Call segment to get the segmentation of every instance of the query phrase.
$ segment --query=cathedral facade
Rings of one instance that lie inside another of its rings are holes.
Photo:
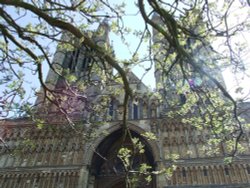
[[[124,147],[133,148],[133,144],[129,136],[123,136],[123,93],[111,94],[113,90],[121,88],[120,83],[112,82],[105,88],[93,84],[86,88],[88,102],[99,107],[94,114],[82,107],[81,101],[68,98],[67,108],[72,110],[71,120],[74,124],[74,129],[66,123],[64,117],[56,113],[54,105],[46,106],[39,106],[43,99],[43,94],[38,96],[37,103],[39,107],[36,113],[38,117],[45,117],[44,122],[33,121],[27,118],[0,120],[0,137],[2,141],[0,146],[0,187],[7,188],[113,188],[126,187],[124,168],[123,164],[117,155],[122,139]],[[160,101],[140,80],[134,73],[128,71],[127,76],[136,96],[128,102],[127,125],[132,137],[137,138],[144,145],[144,152],[139,155],[135,155],[133,159],[133,166],[135,170],[143,163],[150,165],[153,171],[160,171],[171,166],[174,162],[175,167],[171,174],[165,174],[153,175],[151,181],[146,181],[144,175],[136,174],[138,180],[135,187],[146,188],[213,188],[245,188],[250,187],[250,148],[246,141],[244,151],[241,156],[235,159],[233,163],[225,163],[223,152],[208,152],[202,147],[206,144],[209,130],[200,130],[189,124],[182,121],[182,117],[170,118],[163,113],[167,110],[165,103]],[[79,77],[86,77],[80,74],[89,68],[89,64],[92,60],[87,53],[92,53],[91,49],[83,48],[65,53],[57,50],[54,59],[54,63],[72,71]],[[60,89],[63,84],[61,78],[51,70],[48,75],[47,82],[55,89]],[[93,39],[102,44],[108,43],[108,25],[104,22],[98,27],[104,31],[102,35]],[[152,132],[157,138],[150,140],[142,135],[146,132]],[[156,68],[155,74],[157,82],[161,80],[159,72],[161,70]],[[101,80],[93,74],[89,77],[96,82]],[[185,103],[185,96],[179,95],[180,103]],[[178,156],[173,162],[172,156]],[[103,103],[108,104],[99,106]]]

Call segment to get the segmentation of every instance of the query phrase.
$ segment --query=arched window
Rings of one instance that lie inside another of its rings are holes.
[[[224,168],[225,174],[225,175],[229,175],[229,171],[228,167],[226,167]]]
[[[134,102],[133,107],[133,119],[138,119],[138,104],[135,104]]]
[[[108,114],[110,119],[113,120],[114,116],[114,101],[115,100],[111,99],[109,105]]]
[[[82,64],[81,67],[81,72],[85,72],[89,70],[90,67],[92,62],[92,58],[93,50],[91,49],[85,48],[83,48],[81,49],[82,53],[81,53],[83,57],[81,63]]]
[[[208,176],[208,173],[206,168],[203,169],[203,174],[204,176]]]
[[[185,177],[186,177],[186,171],[184,167],[182,170],[182,176]]]
[[[77,64],[78,58],[80,51],[78,48],[77,50],[65,52],[65,55],[62,66],[63,66],[64,69],[69,69],[71,73],[72,72],[75,72],[76,70],[75,71]]]

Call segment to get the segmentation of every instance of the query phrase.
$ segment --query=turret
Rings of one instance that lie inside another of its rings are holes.
[[[101,46],[107,45],[107,47],[110,47],[110,42],[109,37],[110,27],[108,23],[108,20],[106,19],[104,19],[99,25],[94,35],[94,38],[95,42]]]

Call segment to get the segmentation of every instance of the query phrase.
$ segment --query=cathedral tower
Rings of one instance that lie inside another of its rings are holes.
[[[46,80],[47,87],[59,94],[58,95],[59,98],[60,93],[64,93],[69,96],[76,93],[83,98],[87,97],[91,100],[100,93],[103,88],[103,83],[108,81],[108,77],[112,75],[112,68],[106,63],[104,59],[100,58],[96,53],[94,49],[91,49],[80,42],[80,39],[73,38],[69,33],[63,33],[62,38],[63,44],[58,44],[54,57],[52,64],[53,69],[49,70]],[[97,44],[107,49],[112,53],[109,38],[109,33],[110,29],[107,20],[103,20],[99,25],[95,32],[91,31],[85,33]],[[36,103],[40,112],[42,107],[48,109],[48,107],[44,107],[44,94],[42,90],[38,95]],[[80,105],[75,104],[75,111],[79,111],[78,107],[76,107]],[[56,112],[55,106],[49,109]],[[81,90],[86,87],[83,93]]]
[[[159,33],[156,29],[153,29],[153,43],[156,48],[154,59],[155,65],[155,70],[156,86],[158,91],[163,95],[164,99],[170,103],[177,104],[181,104],[185,103],[185,92],[190,89],[194,91],[194,90],[198,90],[204,86],[211,89],[215,87],[215,84],[205,75],[201,73],[194,65],[200,68],[205,72],[217,79],[225,88],[225,84],[223,79],[222,72],[217,64],[218,62],[213,61],[212,54],[212,46],[206,41],[207,45],[201,44],[194,39],[190,36],[180,35],[178,40],[183,43],[183,47],[191,56],[193,65],[188,62],[183,62],[180,56],[164,37],[163,35]],[[164,24],[158,24],[163,22],[157,14],[153,14],[152,21],[161,26],[164,30],[168,30]],[[203,23],[202,22],[199,26],[194,26],[193,31],[196,32]]]
[[[64,33],[61,40],[68,42],[70,47],[68,48],[61,47],[59,44],[53,61],[53,65],[58,71],[63,70],[75,75],[77,79],[83,79],[81,80],[88,79],[94,81],[99,76],[92,74],[88,75],[91,68],[95,67],[94,63],[99,65],[97,66],[105,66],[101,63],[105,64],[107,70],[111,68],[102,60],[97,58],[94,50],[88,47],[81,44],[78,39],[71,38],[69,34]],[[87,32],[88,36],[93,39],[94,42],[100,46],[107,48],[111,48],[109,40],[109,31],[110,29],[107,21],[105,20],[100,23],[96,31],[94,32]],[[60,86],[60,80],[59,76],[54,73],[54,71],[50,69],[47,78],[46,82],[56,87]],[[62,75],[66,73],[61,72]]]

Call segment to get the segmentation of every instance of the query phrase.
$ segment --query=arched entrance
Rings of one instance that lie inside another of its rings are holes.
[[[124,137],[121,129],[115,131],[109,135],[100,143],[96,149],[91,162],[90,174],[94,179],[94,188],[126,188],[126,171],[123,164],[121,160],[117,155],[120,148],[122,147],[134,150],[130,135],[125,137]],[[137,154],[130,156],[130,169],[132,169],[127,175],[131,178],[133,177],[135,180],[134,186],[138,188],[156,188],[156,181],[154,176],[152,176],[152,181],[149,183],[145,180],[146,176],[138,173],[139,167],[140,169],[140,164],[144,163],[152,167],[151,171],[155,170],[155,160],[152,153],[150,146],[146,140],[140,135],[134,131],[131,130],[130,133],[133,138],[138,138],[144,146],[145,151],[144,153],[134,152]]]

